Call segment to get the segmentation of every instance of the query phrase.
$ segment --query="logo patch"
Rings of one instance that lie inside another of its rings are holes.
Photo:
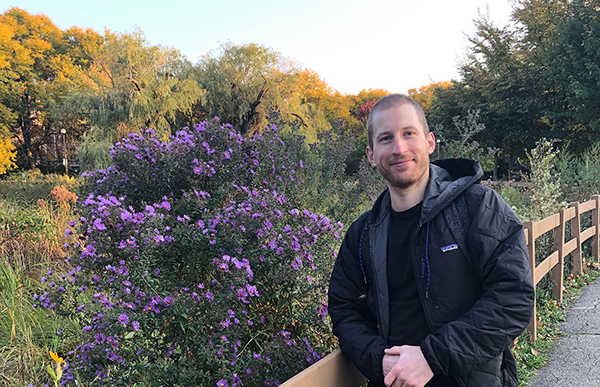
[[[441,251],[445,253],[446,252],[458,249],[458,245],[456,244],[452,244],[447,246],[441,247]]]

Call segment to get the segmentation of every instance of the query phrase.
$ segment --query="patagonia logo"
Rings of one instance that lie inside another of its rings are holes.
[[[446,252],[458,249],[458,245],[456,244],[452,244],[450,245],[446,245],[448,246],[441,247],[441,251],[445,253]]]

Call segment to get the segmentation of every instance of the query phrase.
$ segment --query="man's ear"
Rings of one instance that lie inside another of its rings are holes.
[[[367,146],[366,150],[366,154],[369,162],[372,166],[376,166],[377,165],[374,159],[374,156],[373,152],[369,146]]]
[[[436,146],[436,142],[434,134],[431,132],[429,132],[427,136],[427,140],[428,152],[430,155],[434,152]]]

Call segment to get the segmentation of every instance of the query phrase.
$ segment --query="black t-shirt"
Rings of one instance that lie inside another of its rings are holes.
[[[390,316],[390,329],[388,343],[389,347],[405,345],[419,346],[426,336],[430,333],[419,295],[413,265],[409,258],[412,234],[418,226],[422,205],[421,203],[403,212],[391,211],[391,217],[389,226],[388,241],[387,277],[388,281]],[[435,375],[425,387],[459,387],[454,377]]]

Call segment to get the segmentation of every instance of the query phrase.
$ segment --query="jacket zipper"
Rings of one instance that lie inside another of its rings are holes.
[[[431,314],[430,306],[427,304],[433,304],[433,306],[436,310],[438,308],[433,289],[431,282],[430,283],[431,299],[429,299],[429,294],[430,292],[423,288],[422,282],[426,278],[421,278],[418,274],[416,277],[417,283],[419,283],[418,289],[422,305],[426,318],[429,328],[430,332],[433,332],[433,328],[432,324],[433,318]],[[423,226],[420,221],[418,227],[413,234],[413,240],[416,240],[416,238]],[[413,245],[410,252],[411,256],[410,259],[414,262],[412,257],[417,249],[417,246]],[[424,254],[420,259],[421,265],[426,265]],[[417,250],[417,254],[419,253]]]

